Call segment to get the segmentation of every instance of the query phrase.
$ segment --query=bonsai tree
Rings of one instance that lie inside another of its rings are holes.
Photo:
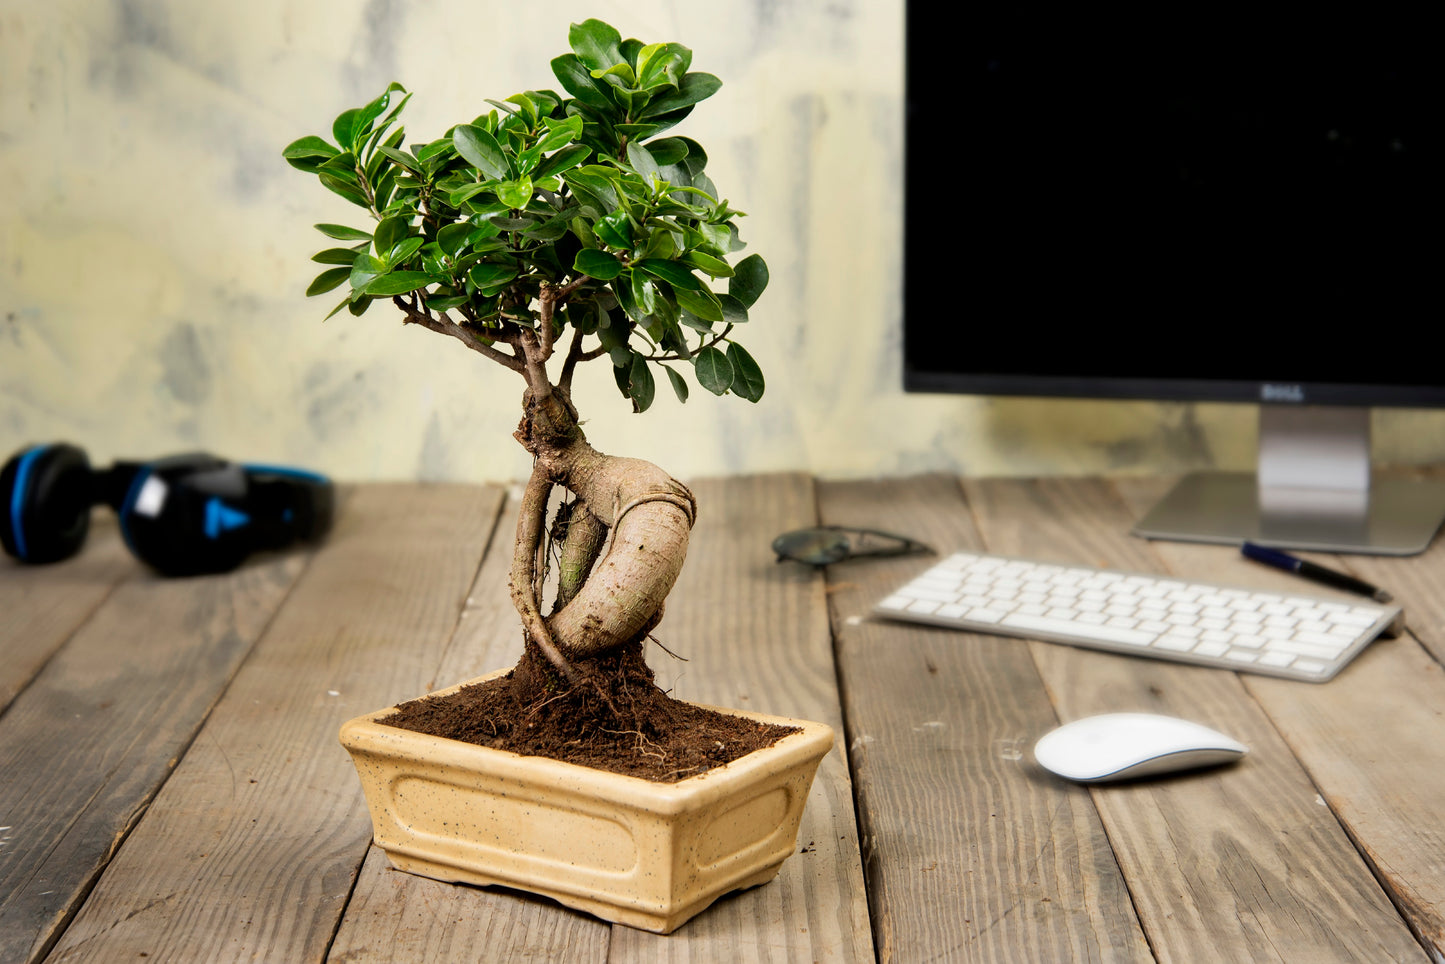
[[[345,290],[333,311],[361,315],[378,301],[390,301],[408,323],[451,337],[522,380],[522,416],[514,436],[535,459],[521,502],[510,579],[511,596],[522,622],[526,650],[511,678],[524,698],[590,688],[610,705],[619,680],[635,668],[683,563],[696,506],[688,488],[648,461],[601,454],[587,443],[572,396],[573,377],[580,364],[605,360],[634,413],[652,406],[660,370],[681,403],[689,397],[687,373],[708,392],[758,401],[764,390],[763,374],[733,335],[768,282],[767,267],[756,254],[728,264],[741,245],[734,211],[705,174],[707,154],[695,140],[665,134],[722,85],[714,75],[690,71],[692,51],[676,43],[644,44],[595,19],[570,26],[570,52],[551,60],[552,71],[568,96],[538,89],[487,102],[493,109],[431,141],[405,147],[399,117],[410,95],[395,82],[379,98],[336,117],[331,140],[304,136],[284,149],[285,160],[367,213],[366,226],[316,225],[337,243],[312,259],[328,267],[311,284],[308,295]],[[557,591],[549,612],[543,613],[542,586],[555,559]],[[549,494],[558,485],[570,494],[548,523]]]

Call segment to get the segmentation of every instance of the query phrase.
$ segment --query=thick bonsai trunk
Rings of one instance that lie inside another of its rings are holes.
[[[527,412],[516,435],[536,460],[522,499],[511,573],[511,594],[522,620],[528,649],[517,669],[519,685],[550,688],[559,678],[570,684],[618,665],[617,653],[625,648],[638,650],[661,616],[664,602],[682,567],[696,507],[691,492],[657,466],[642,460],[604,455],[591,447],[578,427],[569,403],[555,393],[537,403],[529,393],[524,402]],[[548,554],[547,507],[551,489],[559,484],[576,497],[554,522],[551,534],[558,549],[558,593],[551,613],[542,613],[542,587]]]

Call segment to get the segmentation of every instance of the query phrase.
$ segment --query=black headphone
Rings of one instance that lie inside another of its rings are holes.
[[[63,443],[28,447],[10,458],[0,472],[0,540],[6,553],[26,563],[48,563],[68,558],[79,550],[87,535],[91,506],[105,502],[118,512],[122,536],[133,554],[163,574],[177,576],[231,571],[253,551],[281,548],[297,540],[318,541],[330,529],[334,508],[334,486],[322,475],[288,467],[233,463],[202,453],[172,456],[149,462],[118,462],[107,470],[92,470],[86,454],[77,446]]]

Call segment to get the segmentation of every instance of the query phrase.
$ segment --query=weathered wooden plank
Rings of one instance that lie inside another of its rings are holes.
[[[1315,786],[1235,673],[1034,642],[1028,644],[1064,720],[1121,709],[1158,712],[1196,720],[1236,736],[1252,748],[1250,756],[1236,766],[1161,780],[1097,787],[1092,791],[1152,947],[1162,959],[1194,959],[1202,947],[1219,960],[1406,960],[1419,958],[1419,949],[1332,814],[1316,800]],[[1251,584],[1248,570],[1224,580],[1205,560],[1240,559],[1235,548],[1192,545],[1178,554],[1127,535],[1135,515],[1109,484],[1098,480],[992,481],[964,483],[988,549],[998,553],[1148,571],[1167,567],[1180,577]],[[1313,683],[1280,683],[1299,694],[1321,692]]]
[[[1445,889],[1440,855],[1445,852],[1445,698],[1445,671],[1414,637],[1417,622],[1433,627],[1439,611],[1438,587],[1445,583],[1445,557],[1438,544],[1425,555],[1364,567],[1361,558],[1304,554],[1326,566],[1348,565],[1387,585],[1405,609],[1410,634],[1394,640],[1378,639],[1328,684],[1302,684],[1245,674],[1242,679],[1313,779],[1322,800],[1336,814],[1401,913],[1434,959],[1445,960]],[[1159,542],[1154,549],[1174,571],[1223,582],[1332,596],[1324,587],[1242,560],[1236,550]],[[1134,481],[1118,485],[1129,505],[1139,513],[1163,492],[1160,483]],[[1386,583],[1384,571],[1397,577]]]
[[[778,877],[763,886],[727,896],[667,938],[623,927],[614,927],[610,959],[621,961],[864,961],[873,959],[832,647],[821,575],[774,563],[769,542],[782,531],[814,523],[816,516],[812,481],[803,475],[766,475],[690,482],[700,506],[687,561],[656,636],[686,663],[654,651],[649,657],[660,678],[680,698],[830,723],[838,734],[838,742],[819,768],[800,829],[799,852],[785,862]]]
[[[304,558],[294,555],[257,562],[228,575],[174,581],[138,571],[106,598],[0,719],[0,837],[0,961],[24,961],[43,954],[168,775],[304,566]],[[79,580],[84,604],[104,593],[92,580]],[[52,609],[49,623],[62,628],[77,616]],[[102,562],[100,574],[117,568]],[[57,587],[72,581],[58,574]]]
[[[59,942],[52,960],[287,961],[319,961],[324,955],[370,841],[370,823],[348,758],[337,742],[338,727],[349,717],[416,695],[430,680],[477,569],[501,500],[498,489],[455,485],[377,485],[359,487],[304,575],[235,678],[195,742]]]
[[[1151,958],[1088,792],[1044,777],[1025,757],[1031,741],[1058,722],[1026,646],[1013,640],[869,619],[871,606],[937,559],[913,557],[846,562],[829,568],[828,587],[848,715],[849,735],[876,942],[881,960],[1147,960]],[[925,541],[942,553],[981,545],[956,481],[941,476],[879,482],[828,483],[819,487],[823,522],[888,530]]]
[[[0,713],[69,637],[85,622],[121,579],[138,571],[140,565],[125,551],[114,519],[96,515],[85,547],[79,555],[63,562],[44,566],[23,566],[6,557],[0,559]]]
[[[447,884],[392,869],[382,849],[371,847],[328,957],[331,961],[440,964],[482,960],[543,961],[565,958],[574,964],[606,961],[611,930],[606,923],[548,900],[510,891]],[[425,688],[426,692],[514,664],[522,652],[520,622],[507,590],[513,536],[517,518],[517,501],[512,499],[503,512],[453,635]]]

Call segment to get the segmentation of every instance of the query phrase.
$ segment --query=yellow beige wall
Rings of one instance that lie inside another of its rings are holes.
[[[307,259],[326,244],[311,224],[352,219],[354,209],[281,161],[281,147],[302,134],[327,132],[334,114],[372,98],[394,79],[415,92],[406,123],[412,139],[431,138],[486,109],[483,99],[556,84],[546,63],[565,49],[568,23],[595,15],[644,40],[677,40],[695,49],[694,68],[720,75],[726,85],[679,129],[708,147],[712,179],[747,217],[744,236],[772,267],[772,288],[755,309],[744,340],[769,378],[761,405],[696,392],[684,407],[662,386],[652,412],[632,417],[605,370],[589,372],[577,395],[594,445],[659,461],[680,476],[791,469],[838,477],[948,470],[982,475],[1176,470],[1200,465],[1249,466],[1255,434],[1252,407],[905,396],[899,388],[902,11],[900,0],[610,0],[522,2],[397,0],[252,0],[242,3],[154,0],[0,0],[0,446],[6,453],[34,440],[71,439],[101,461],[201,448],[234,458],[295,462],[351,479],[517,479],[528,463],[513,439],[521,381],[438,335],[401,325],[385,306],[320,322],[333,300],[302,295],[317,268]],[[1445,454],[1439,415],[1404,411],[1376,415],[1377,452],[1392,461],[1440,460]]]

